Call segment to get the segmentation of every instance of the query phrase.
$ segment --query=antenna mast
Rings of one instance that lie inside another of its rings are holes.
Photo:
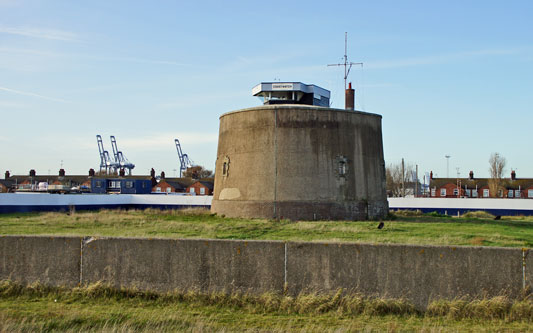
[[[345,48],[344,59],[344,63],[338,64],[329,64],[326,66],[344,66],[344,79],[345,91],[347,88],[347,78],[351,69],[353,65],[359,65],[363,66],[363,63],[361,62],[356,63],[348,61],[347,52],[347,32],[345,32]]]

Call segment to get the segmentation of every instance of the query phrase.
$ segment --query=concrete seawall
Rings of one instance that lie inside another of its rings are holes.
[[[284,281],[284,243],[278,242],[199,240],[124,239],[86,239],[83,248],[82,283],[86,284],[101,281],[117,286],[134,286],[139,288],[164,291],[193,288],[205,291],[237,290],[255,292],[264,292],[272,290],[282,291]]]
[[[82,238],[78,237],[50,237],[0,236],[0,279],[7,279],[29,284],[38,281],[45,284],[56,286],[66,286],[73,287],[78,285],[80,281],[81,243]]]
[[[351,244],[310,243],[288,243],[287,279],[289,283],[289,288],[297,291],[306,290],[333,291],[341,288],[362,293],[366,295],[408,299],[418,306],[423,306],[435,299],[451,299],[462,296],[507,295],[513,298],[519,297],[523,289],[522,249],[465,247]],[[530,287],[533,271],[533,258],[527,258],[526,267]]]
[[[504,295],[519,298],[525,288],[533,288],[533,255],[528,255],[529,250],[502,248],[357,244],[349,243],[309,243],[274,241],[190,240],[117,238],[18,236],[0,236],[0,279],[9,279],[29,284],[36,281],[55,286],[77,286],[102,281],[117,287],[134,287],[144,290],[161,291],[195,289],[202,291],[239,291],[255,293],[270,291],[281,293],[285,290],[292,294],[303,292],[333,292],[340,288],[348,292],[356,292],[371,296],[398,298],[403,297],[423,308],[433,299],[451,299],[464,296],[476,297]]]

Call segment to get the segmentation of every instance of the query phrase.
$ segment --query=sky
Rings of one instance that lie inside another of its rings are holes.
[[[488,177],[489,157],[495,151],[507,159],[506,175],[515,169],[518,177],[533,177],[533,156],[528,148],[532,138],[528,124],[533,124],[533,1],[527,1],[252,1],[60,1],[0,0],[0,171],[21,175],[34,168],[38,174],[56,174],[62,166],[68,174],[87,174],[90,168],[98,170],[100,163],[96,135],[102,135],[105,148],[111,152],[109,136],[114,135],[123,154],[136,165],[133,174],[146,175],[151,168],[175,177],[180,166],[173,139],[179,138],[183,150],[197,164],[214,170],[218,136],[219,116],[232,110],[261,105],[261,101],[251,94],[252,87],[260,82],[277,81],[295,81],[318,85],[331,91],[332,107],[343,108],[343,69],[326,65],[343,61],[345,36],[348,32],[348,61],[363,62],[363,67],[353,67],[349,78],[356,90],[356,109],[382,115],[384,154],[387,166],[402,161],[419,167],[419,177],[430,170],[438,177],[466,177],[471,169],[479,177]]]

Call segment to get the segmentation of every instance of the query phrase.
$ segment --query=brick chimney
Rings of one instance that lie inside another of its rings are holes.
[[[155,178],[155,171],[152,167],[150,173],[151,178]]]
[[[351,82],[350,81],[348,89],[346,89],[345,94],[345,109],[348,110],[354,110],[355,100],[355,92],[352,88]]]
[[[32,168],[29,172],[29,176],[31,177],[35,177],[36,175],[36,171],[33,169]]]
[[[430,180],[433,180],[433,173],[434,172],[430,171]]]
[[[475,172],[471,171],[469,173],[469,178],[470,180],[474,180],[474,173]]]
[[[88,173],[90,177],[94,177],[95,175],[95,171],[92,167],[90,170],[89,168],[89,173]]]
[[[119,171],[119,175],[120,177],[124,177],[125,176],[125,172],[124,168],[121,168]]]
[[[7,171],[5,173],[5,179],[8,179],[10,177],[10,173],[11,172]]]
[[[160,177],[161,179],[165,179],[165,173],[166,172],[162,171]]]
[[[59,171],[59,177],[64,177],[65,175],[65,171],[62,167]]]
[[[511,180],[516,180],[516,173],[513,169],[511,172]]]

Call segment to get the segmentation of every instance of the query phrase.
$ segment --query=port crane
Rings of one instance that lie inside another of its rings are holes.
[[[128,160],[123,154],[122,151],[118,150],[116,141],[115,136],[110,136],[111,143],[114,157],[114,161],[116,165],[117,164],[120,169],[128,169],[128,174],[131,175],[131,171],[135,166],[134,164],[129,161]]]
[[[100,157],[101,162],[100,165],[100,172],[105,169],[106,174],[113,173],[115,173],[117,169],[119,169],[120,165],[111,159],[108,152],[104,148],[102,138],[100,135],[96,135],[97,141]]]
[[[180,179],[182,176],[182,172],[186,171],[189,168],[193,166],[193,163],[189,158],[187,154],[183,154],[180,143],[178,139],[175,139],[175,143],[180,163]]]

